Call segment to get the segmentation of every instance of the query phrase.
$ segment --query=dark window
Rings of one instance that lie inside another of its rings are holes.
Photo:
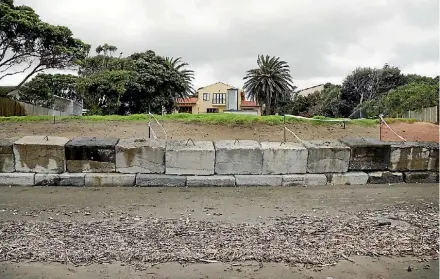
[[[212,103],[215,104],[225,104],[226,102],[226,93],[214,93],[213,96]]]
[[[180,107],[179,110],[180,113],[192,113],[192,107]]]
[[[203,101],[209,101],[209,93],[203,93]]]
[[[218,113],[218,108],[208,108],[207,111],[207,113]]]

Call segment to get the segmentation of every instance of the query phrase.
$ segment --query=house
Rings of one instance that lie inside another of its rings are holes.
[[[246,114],[261,115],[261,107],[256,102],[252,101],[246,100],[244,91],[242,90],[222,82],[218,82],[198,89],[194,97],[185,98],[177,100],[177,112],[182,113],[190,113],[194,114],[203,113],[227,113]]]
[[[303,89],[300,90],[294,93],[297,96],[301,96],[305,97],[317,91],[321,91],[324,90],[324,84],[321,84],[317,85]],[[294,97],[293,95],[292,98]]]

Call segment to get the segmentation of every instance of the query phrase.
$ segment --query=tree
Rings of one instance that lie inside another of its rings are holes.
[[[118,48],[115,46],[106,43],[103,45],[99,45],[96,49],[96,56],[90,56],[90,52],[82,61],[78,61],[79,68],[78,72],[80,76],[87,76],[91,75],[108,70],[130,70],[127,59],[122,58],[122,51],[117,58],[114,55]]]
[[[77,90],[81,93],[84,98],[85,107],[87,107],[90,113],[100,115],[117,114],[121,105],[121,96],[126,92],[129,79],[132,77],[132,72],[123,70],[117,70],[113,71],[109,70],[105,70],[105,71],[92,74],[86,77],[83,77],[78,80]]]
[[[132,62],[134,74],[128,85],[126,93],[122,96],[121,101],[125,106],[121,108],[120,113],[124,113],[124,110],[128,110],[132,113],[144,113],[150,110],[155,113],[160,113],[164,106],[169,113],[175,108],[176,99],[183,98],[188,96],[188,85],[186,77],[180,72],[174,68],[162,57],[157,55],[152,51],[146,52],[133,54],[127,58]]]
[[[290,93],[295,89],[287,62],[283,61],[278,57],[274,57],[259,55],[257,61],[258,68],[254,69],[248,70],[245,77],[244,89],[248,96],[249,97],[264,105],[264,114],[269,115],[274,114],[279,105],[279,103],[290,98]]]
[[[186,85],[186,90],[188,95],[193,95],[195,92],[192,82],[194,78],[194,71],[192,70],[186,69],[184,68],[190,64],[183,62],[181,57],[175,58],[171,57],[165,57],[166,64],[167,62],[171,68],[179,72],[183,77],[185,81]]]
[[[72,32],[67,27],[61,26],[54,26],[41,21],[39,17],[32,8],[25,6],[14,6],[13,1],[8,1],[0,0],[0,80],[8,76],[26,72],[29,72],[15,88],[21,87],[28,79],[36,73],[49,69],[66,69],[74,66],[77,61],[83,59],[86,55],[90,47],[78,39],[74,38]]]
[[[390,67],[386,63],[382,69],[369,68],[357,68],[349,75],[344,79],[341,90],[341,97],[347,104],[353,110],[357,109],[362,106],[363,102],[377,98],[381,95],[388,92],[389,90],[405,84],[405,78],[397,67]]]
[[[76,93],[76,85],[77,77],[72,75],[54,74],[56,75],[40,73],[28,82],[24,84],[20,90],[20,100],[29,103],[45,107],[52,107],[54,100],[54,96],[57,96],[72,100],[80,101],[81,97]]]

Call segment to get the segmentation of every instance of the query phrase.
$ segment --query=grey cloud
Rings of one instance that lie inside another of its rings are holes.
[[[185,6],[192,2],[166,0],[160,1],[147,1],[137,0],[129,1],[115,0],[101,3],[103,12],[95,9],[100,6],[93,2],[93,10],[88,11],[86,6],[71,11],[62,7],[61,0],[39,0],[37,6],[33,0],[19,0],[33,7],[42,15],[43,20],[69,26],[77,36],[95,47],[105,42],[116,45],[125,54],[153,49],[157,54],[169,56],[180,56],[195,69],[208,65],[214,69],[215,78],[220,81],[237,80],[242,78],[247,70],[256,66],[257,54],[266,54],[278,56],[289,63],[293,78],[300,80],[312,80],[316,78],[343,76],[352,70],[351,65],[333,64],[329,62],[328,57],[335,54],[339,57],[344,57],[350,46],[362,45],[365,40],[378,40],[371,43],[376,53],[382,53],[381,43],[374,35],[383,32],[382,26],[399,17],[405,26],[396,25],[392,30],[393,34],[385,34],[387,42],[393,44],[394,58],[376,63],[389,63],[404,67],[427,61],[438,63],[438,40],[424,40],[414,33],[414,43],[405,44],[393,36],[405,36],[407,25],[438,33],[438,0],[414,1],[406,0],[372,1],[339,0],[331,1],[303,1],[299,2],[273,1],[272,5],[279,4],[283,8],[272,14],[248,11],[245,7],[252,7],[255,1],[203,0],[196,0],[188,11],[196,14],[186,14]],[[204,20],[219,20],[221,26],[208,28],[202,24],[189,27],[185,21],[198,13],[206,13],[210,15]],[[106,9],[114,8],[108,16],[103,15]],[[364,57],[360,57],[362,61],[369,61]],[[61,3],[54,8],[54,3]]]

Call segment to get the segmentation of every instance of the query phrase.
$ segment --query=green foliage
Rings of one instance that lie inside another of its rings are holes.
[[[25,6],[14,6],[12,1],[0,1],[0,80],[8,76],[30,71],[17,86],[16,89],[22,86],[33,74],[49,69],[64,69],[74,66],[77,61],[83,59],[89,50],[89,46],[78,39],[74,38],[72,33],[67,27],[61,26],[54,26],[42,21],[32,8]]]
[[[84,103],[91,114],[103,115],[110,114],[117,114],[121,104],[120,101],[121,97],[126,91],[127,84],[133,73],[129,71],[121,70],[109,71],[111,70],[103,70],[105,71],[96,73],[84,78],[80,78],[77,86],[78,90],[84,98]]]
[[[388,92],[391,89],[405,84],[406,80],[405,77],[397,67],[391,67],[386,64],[383,68],[379,69],[371,68],[357,68],[349,75],[344,79],[341,90],[341,99],[344,100],[347,105],[352,111],[364,102],[377,98],[381,95]]]
[[[20,101],[37,105],[52,108],[54,101],[54,95],[72,100],[81,100],[81,97],[76,94],[76,85],[77,77],[72,75],[54,74],[56,75],[40,73],[31,80],[23,85],[23,86],[20,90]]]
[[[264,115],[272,115],[283,101],[290,99],[290,94],[295,89],[287,62],[283,61],[278,57],[274,57],[259,55],[257,61],[258,68],[254,69],[248,70],[246,76],[242,79],[246,80],[244,84],[244,89],[248,96],[249,97],[255,100],[260,104],[264,104]]]

